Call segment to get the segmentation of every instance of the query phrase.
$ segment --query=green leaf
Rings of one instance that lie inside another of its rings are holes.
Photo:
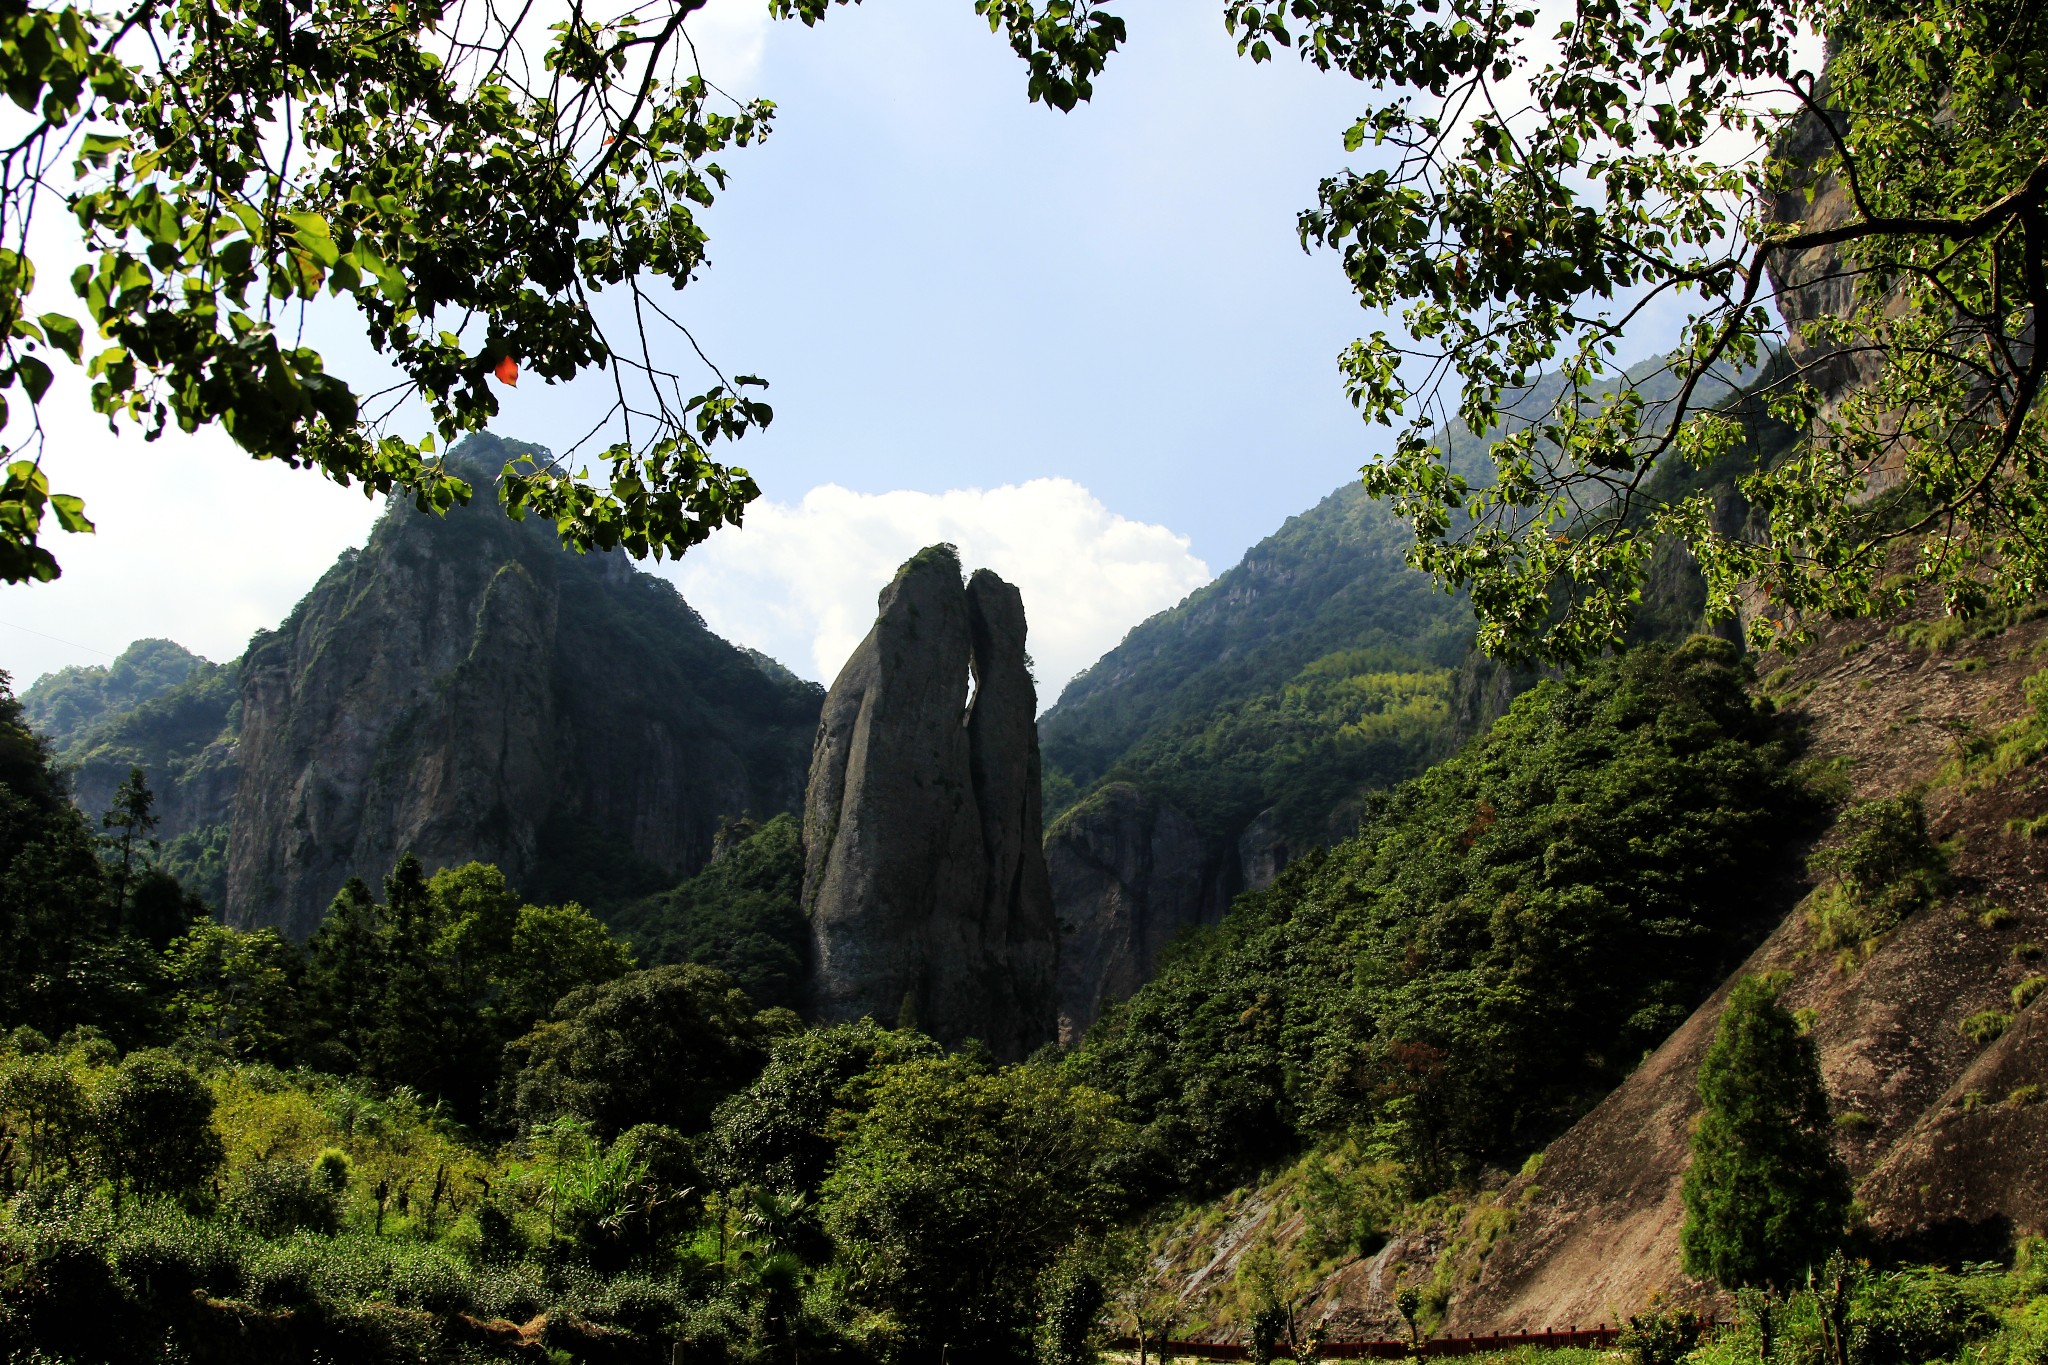
[[[303,251],[325,269],[333,268],[340,258],[339,248],[333,240],[325,220],[315,213],[289,212],[281,215],[293,229],[290,235]]]
[[[24,356],[16,361],[15,371],[33,403],[38,403],[54,378],[52,372],[47,364],[35,356]]]
[[[78,322],[66,315],[52,312],[42,315],[39,320],[51,343],[75,362],[80,358],[82,343],[82,328]]]
[[[95,526],[84,514],[84,500],[72,495],[52,494],[48,500],[60,526],[67,532],[85,534],[95,532]]]
[[[104,167],[115,154],[128,150],[132,145],[132,140],[124,135],[89,132],[81,138],[80,159],[91,165]]]

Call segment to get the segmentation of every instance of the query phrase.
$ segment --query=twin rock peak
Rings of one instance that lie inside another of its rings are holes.
[[[1019,590],[984,568],[965,580],[954,547],[938,544],[911,557],[879,595],[877,620],[830,688],[816,735],[804,806],[804,909],[811,926],[810,1014],[825,1023],[871,1016],[884,1023],[915,1024],[948,1045],[978,1038],[1000,1057],[1021,1057],[1055,1037],[1058,928],[1043,851],[1036,696],[1025,650],[1026,620]]]

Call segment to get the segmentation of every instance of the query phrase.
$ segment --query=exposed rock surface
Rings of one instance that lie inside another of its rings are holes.
[[[1046,834],[1045,854],[1060,930],[1058,1009],[1060,1040],[1064,1045],[1078,1042],[1105,1007],[1129,997],[1150,978],[1165,947],[1187,926],[1215,920],[1204,894],[1204,845],[1192,821],[1175,807],[1151,798],[1129,783],[1114,783],[1100,790],[1062,816]]]
[[[805,804],[805,909],[813,934],[811,1013],[822,1020],[910,1021],[949,1044],[977,1037],[1003,1057],[1020,1057],[1053,1037],[1056,932],[1042,849],[1035,692],[1024,657],[1025,619],[1018,590],[983,569],[964,587],[953,549],[939,545],[914,556],[880,594],[877,622],[834,682],[818,726]]]
[[[2048,1164],[2048,1107],[2026,1103],[2026,1086],[2048,1086],[2048,1055],[2039,1003],[2019,1012],[2014,1026],[1987,1047],[1964,1037],[1961,1021],[1985,1009],[2013,1010],[2012,988],[2040,967],[2014,948],[2048,939],[2047,863],[2038,844],[2008,832],[2007,821],[2037,813],[2043,802],[2026,770],[1975,792],[1937,781],[1926,798],[1935,837],[1960,840],[1952,896],[1906,920],[1864,960],[1844,963],[1817,949],[1802,907],[1795,907],[1742,971],[1788,970],[1787,1007],[1812,1010],[1823,1071],[1841,1125],[1839,1142],[1875,1235],[1906,1254],[1972,1258],[1998,1254],[2011,1233],[2048,1231],[2048,1200],[2041,1177]],[[1520,1205],[1513,1235],[1492,1252],[1477,1283],[1453,1304],[1456,1327],[1555,1326],[1637,1311],[1654,1288],[1680,1298],[1708,1295],[1678,1272],[1679,1188],[1688,1160],[1697,1071],[1725,999],[1725,989],[1706,1004],[1613,1094],[1549,1149],[1539,1175],[1510,1185],[1503,1199]],[[1960,722],[1991,728],[2024,710],[2019,681],[2034,670],[2048,630],[2038,621],[1970,649],[1971,669],[1889,638],[1882,624],[1836,625],[1776,679],[1812,724],[1814,756],[1844,760],[1859,798],[1893,794],[1939,775]]]
[[[528,896],[596,901],[666,887],[705,863],[722,817],[794,808],[819,702],[818,689],[713,635],[667,582],[636,572],[621,555],[580,557],[562,551],[548,526],[509,523],[484,497],[441,520],[400,508],[383,518],[363,552],[345,554],[277,630],[257,636],[241,666],[240,772],[228,852],[227,916],[235,925],[274,925],[301,939],[314,929],[348,876],[379,877],[408,849],[433,867],[475,859],[498,863]],[[464,446],[483,481],[507,455],[488,437]]]

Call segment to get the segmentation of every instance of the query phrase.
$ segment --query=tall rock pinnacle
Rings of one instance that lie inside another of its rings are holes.
[[[1003,1058],[1020,1057],[1055,1036],[1054,979],[1057,930],[1040,839],[1041,815],[1035,691],[1025,659],[1026,619],[1018,590],[984,569],[963,587],[956,551],[941,544],[912,557],[880,595],[877,622],[834,681],[819,725],[806,796],[804,905],[813,937],[812,1014],[828,1022],[871,1016],[885,1023],[911,1022],[948,1044],[977,1037]]]

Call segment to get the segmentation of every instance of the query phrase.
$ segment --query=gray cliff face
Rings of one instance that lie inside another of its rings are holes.
[[[722,816],[793,809],[801,790],[804,750],[817,718],[818,689],[767,669],[711,633],[666,582],[637,572],[620,556],[577,557],[561,550],[547,527],[512,524],[486,505],[432,519],[401,507],[384,518],[361,553],[345,555],[277,631],[258,637],[241,665],[240,766],[228,847],[227,918],[239,926],[271,925],[304,939],[348,877],[380,878],[408,850],[432,868],[474,860],[497,863],[529,898],[593,903],[667,886],[704,865]]]
[[[811,1013],[828,1023],[871,1016],[884,1022],[911,1022],[948,1044],[978,1037],[1002,1057],[1020,1057],[1054,1036],[1055,923],[1041,848],[1035,691],[1024,658],[1025,618],[1018,590],[984,569],[964,589],[951,547],[934,547],[911,559],[879,597],[878,621],[834,682],[819,723],[806,796],[804,906],[812,931]]]
[[[1106,1008],[1129,997],[1150,979],[1165,948],[1185,927],[1214,921],[1221,907],[1205,894],[1204,844],[1193,821],[1173,806],[1150,797],[1129,782],[1109,784],[1062,817],[1046,835],[1045,855],[1059,920],[1058,1007],[1060,1042],[1076,1044]]]

